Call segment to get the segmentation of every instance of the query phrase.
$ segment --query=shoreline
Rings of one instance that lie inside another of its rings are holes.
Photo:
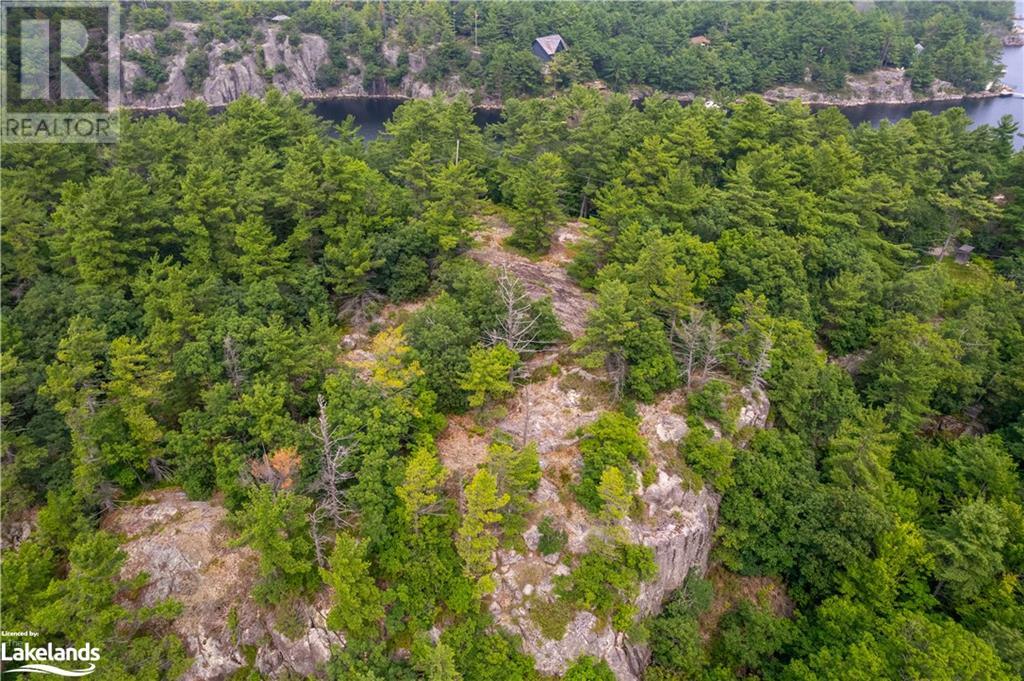
[[[739,99],[754,94],[773,104],[799,101],[814,109],[833,107],[847,109],[884,105],[889,106],[909,106],[932,103],[987,99],[1014,96],[1013,91],[983,91],[959,94],[941,94],[925,96],[908,100],[900,98],[856,99],[831,98],[827,93],[822,93],[821,98],[802,96],[785,96],[769,92],[760,93],[752,92],[735,97]],[[391,94],[385,95],[351,94],[300,95],[301,102],[309,104],[355,101],[376,101],[402,103],[419,99],[431,98]],[[168,114],[180,112],[187,102],[176,105],[151,107],[124,105],[118,108],[134,114]],[[662,92],[666,97],[677,101],[683,105],[690,105],[699,95],[687,92]],[[471,103],[473,109],[499,113],[504,107],[503,103],[492,100],[480,103]],[[648,93],[624,92],[634,103],[642,101],[657,91]],[[208,109],[216,112],[226,108],[229,104],[207,104]],[[452,98],[462,93],[450,94],[439,93],[446,98]],[[198,97],[187,101],[202,100]],[[294,93],[282,92],[287,95]]]

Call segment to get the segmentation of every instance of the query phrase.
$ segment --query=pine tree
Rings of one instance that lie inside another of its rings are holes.
[[[426,681],[462,681],[463,677],[456,668],[454,651],[441,640],[432,645],[427,635],[420,635],[416,640],[413,646],[412,653],[413,663],[417,670],[424,674]]]
[[[442,493],[441,488],[447,476],[445,471],[432,448],[427,446],[420,446],[415,449],[412,456],[406,466],[403,483],[396,488],[396,493],[403,504],[406,518],[415,532],[418,528],[420,516],[437,510]]]
[[[565,186],[563,162],[555,153],[547,152],[540,155],[533,161],[517,169],[510,181],[512,204],[516,211],[513,234],[510,243],[533,253],[547,253],[554,230],[553,222],[561,215],[560,198]]]
[[[589,351],[585,361],[595,364],[603,364],[614,384],[616,397],[620,395],[625,382],[628,366],[626,360],[625,346],[628,338],[639,326],[636,313],[630,304],[630,293],[627,285],[617,280],[606,280],[599,285],[596,305],[590,314],[584,336],[575,344],[574,349]]]
[[[429,199],[426,203],[421,220],[428,234],[435,240],[442,253],[465,247],[469,243],[474,224],[472,215],[475,211],[479,198],[486,190],[485,182],[476,174],[473,166],[467,160],[445,165],[433,180]]]
[[[601,519],[611,525],[625,520],[628,516],[633,500],[632,494],[627,486],[621,470],[614,466],[609,466],[602,472],[600,482],[597,488],[597,493],[602,505],[600,515]]]
[[[494,442],[489,448],[485,466],[496,477],[498,492],[509,495],[509,501],[503,511],[503,526],[506,533],[513,534],[518,531],[525,515],[530,509],[529,495],[536,490],[541,478],[539,459],[536,447],[531,443],[518,451],[504,442]]]
[[[232,515],[232,521],[239,530],[239,536],[232,543],[252,547],[260,556],[260,569],[263,579],[252,592],[258,600],[277,605],[292,595],[309,594],[316,586],[317,580],[315,552],[308,525],[307,512],[311,502],[308,498],[285,491],[275,494],[269,486],[260,486],[252,490],[248,501],[242,509]]]
[[[514,387],[510,381],[511,372],[519,360],[518,355],[504,344],[499,344],[489,348],[478,346],[472,349],[469,354],[469,370],[462,375],[459,387],[469,393],[468,403],[472,407],[481,407],[490,399],[504,397],[514,392]]]
[[[493,581],[489,574],[494,568],[491,557],[492,552],[497,548],[498,540],[488,531],[488,526],[499,521],[501,517],[499,512],[509,501],[508,494],[498,495],[496,478],[488,470],[480,470],[465,488],[466,508],[462,524],[458,532],[456,547],[465,564],[466,573],[471,577],[477,579],[477,588],[479,593],[489,593],[494,588]]]
[[[352,637],[361,639],[373,636],[376,624],[384,617],[383,595],[369,572],[370,565],[366,558],[366,544],[344,533],[339,533],[336,538],[335,545],[329,559],[329,569],[320,568],[321,579],[333,590],[333,606],[327,615],[327,625],[333,629],[342,630]]]

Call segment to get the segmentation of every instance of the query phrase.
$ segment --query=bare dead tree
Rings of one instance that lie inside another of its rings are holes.
[[[503,313],[496,328],[487,332],[488,345],[505,344],[514,351],[521,353],[535,349],[539,330],[539,320],[532,308],[532,302],[520,280],[503,265],[497,281],[499,295],[503,308]]]
[[[765,334],[762,338],[758,352],[751,366],[751,376],[749,384],[751,390],[764,388],[764,377],[771,366],[770,353],[773,346],[773,341],[770,334]]]
[[[379,309],[380,304],[385,299],[382,295],[374,291],[362,291],[364,292],[342,298],[338,305],[338,319],[357,325],[367,324],[372,321],[372,317]]]
[[[326,410],[326,401],[322,394],[317,396],[318,411],[317,419],[309,425],[313,438],[320,444],[320,463],[318,476],[308,488],[318,501],[309,516],[311,533],[318,562],[324,566],[324,547],[326,542],[322,529],[326,524],[336,529],[346,523],[346,517],[350,509],[345,498],[345,494],[341,487],[343,483],[354,476],[353,472],[345,470],[345,462],[351,450],[347,443],[330,426]]]
[[[701,362],[701,366],[702,376],[707,376],[714,371],[720,366],[724,344],[726,340],[720,322],[712,315],[705,328],[703,355]]]
[[[348,508],[341,487],[342,483],[352,478],[354,474],[350,471],[345,470],[345,462],[350,453],[350,448],[337,434],[337,429],[331,429],[326,412],[326,401],[322,395],[318,395],[318,418],[310,427],[314,437],[320,445],[320,460],[319,473],[309,490],[319,497],[318,507],[322,508],[324,515],[335,525],[342,524]]]
[[[691,315],[689,320],[682,322],[674,322],[671,327],[672,345],[680,361],[685,379],[685,387],[689,390],[691,386],[694,370],[699,358],[701,339],[703,332],[702,322],[703,312],[695,310]]]
[[[237,350],[233,337],[226,334],[223,340],[224,362],[228,377],[236,391],[240,389],[245,379],[244,373],[241,368]]]
[[[499,297],[503,307],[503,312],[496,327],[486,333],[486,341],[489,346],[504,344],[519,355],[538,350],[544,343],[538,339],[540,330],[539,315],[534,312],[531,299],[521,281],[503,265],[497,279]],[[514,382],[525,378],[525,367],[518,363],[510,373],[509,380]]]
[[[673,322],[671,327],[673,348],[682,365],[687,389],[691,387],[694,374],[699,370],[705,377],[719,366],[722,345],[724,341],[720,323],[711,315],[699,308],[693,308],[687,321]]]

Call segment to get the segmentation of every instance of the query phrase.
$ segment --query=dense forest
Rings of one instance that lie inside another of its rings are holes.
[[[991,31],[1007,29],[1013,2],[877,2],[864,9],[850,2],[714,3],[639,2],[585,3],[547,2],[456,2],[347,3],[307,2],[133,4],[127,14],[127,30],[157,30],[159,37],[151,51],[126,54],[146,72],[134,89],[152,91],[167,79],[167,63],[184,38],[173,21],[201,22],[200,41],[187,55],[186,75],[195,90],[208,73],[210,41],[236,41],[224,61],[236,61],[251,51],[260,62],[266,21],[283,16],[278,37],[298,46],[303,33],[320,35],[328,42],[329,61],[320,66],[315,78],[322,89],[335,85],[348,72],[360,74],[368,91],[376,91],[377,84],[398,84],[410,70],[410,54],[418,54],[427,64],[417,77],[435,85],[452,76],[476,92],[510,98],[601,78],[616,90],[645,84],[666,91],[732,94],[760,92],[780,83],[807,83],[830,92],[843,89],[847,73],[859,74],[883,67],[905,67],[916,89],[927,89],[937,77],[967,91],[978,91],[1000,75],[998,42]],[[570,46],[545,70],[529,49],[535,37],[559,32]],[[400,51],[396,59],[388,60],[386,45]]]
[[[646,679],[1012,679],[1024,675],[1024,498],[1024,154],[1012,152],[1013,120],[971,130],[961,109],[855,130],[838,111],[771,105],[752,95],[725,109],[650,97],[640,109],[627,98],[577,87],[555,98],[510,101],[499,124],[477,128],[469,101],[422,100],[401,105],[380,138],[366,145],[350,123],[331,129],[295,100],[271,92],[264,102],[244,97],[216,115],[194,101],[177,115],[126,120],[118,145],[12,145],[3,157],[3,516],[8,521],[36,511],[32,535],[2,555],[4,628],[105,650],[100,679],[175,679],[190,664],[184,644],[168,627],[181,609],[174,601],[136,610],[124,599],[142,583],[118,578],[124,555],[100,519],[147,488],[173,485],[231,508],[232,541],[258,552],[261,580],[251,597],[280,612],[328,587],[335,604],[327,624],[346,635],[324,672],[331,679],[536,679],[533,662],[490,618],[492,551],[516,542],[541,475],[536,449],[497,438],[477,472],[457,485],[439,460],[436,439],[455,414],[483,421],[519,388],[539,379],[524,364],[541,349],[558,348],[558,365],[594,371],[613,407],[580,433],[578,471],[560,492],[593,522],[594,540],[555,584],[556,605],[584,610],[653,651]],[[637,432],[637,409],[672,390],[684,391],[690,429],[671,459],[688,484],[722,494],[712,562],[723,573],[776,580],[792,607],[780,614],[761,598],[737,599],[709,625],[714,584],[693,573],[656,618],[638,619],[630,600],[655,569],[649,551],[619,530],[640,503],[636,493],[650,456]],[[508,251],[542,258],[561,225],[578,217],[583,236],[571,248],[570,274],[595,301],[582,333],[570,340],[546,299],[525,300],[515,279],[468,258],[485,216],[509,223]],[[403,324],[375,329],[368,360],[340,362],[345,331],[386,306],[410,302]],[[558,6],[481,3],[481,35],[499,33],[503,16],[531,35]],[[771,404],[770,428],[737,428],[739,391],[764,392]],[[565,675],[576,681],[613,678],[604,661],[583,657]],[[735,10],[675,8],[698,31]],[[548,520],[541,527],[542,552],[559,552],[565,534]],[[615,3],[574,8],[577,18],[633,11]],[[628,25],[663,26],[660,9],[645,4]],[[788,56],[772,71],[752,65],[744,78],[790,76]],[[807,12],[804,5],[759,8],[755,14]],[[911,20],[927,22],[928,4],[905,6]],[[966,264],[951,257],[961,242],[977,247]],[[843,55],[852,69],[878,58]],[[804,21],[787,25],[822,36]]]

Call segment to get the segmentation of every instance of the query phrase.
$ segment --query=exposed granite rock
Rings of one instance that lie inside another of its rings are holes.
[[[563,384],[565,376],[554,376],[535,384],[526,385],[520,390],[519,397],[510,406],[508,416],[499,424],[500,428],[517,437],[536,444],[541,455],[575,443],[577,438],[574,432],[593,421],[601,414],[601,405],[595,399],[589,399],[581,390]],[[573,368],[566,373],[583,384],[596,383],[597,379],[582,370]]]
[[[274,74],[272,78],[274,85],[281,90],[298,93],[305,97],[315,97],[323,94],[316,82],[316,73],[320,66],[328,61],[327,43],[320,35],[302,34],[299,46],[295,48],[285,39],[278,35],[276,29],[271,28],[266,31],[266,38],[262,48],[267,69]]]
[[[580,238],[580,223],[568,223],[558,229],[554,237],[551,252],[539,260],[533,260],[509,251],[502,247],[502,242],[512,234],[512,228],[497,216],[489,215],[483,218],[485,228],[479,235],[479,244],[469,252],[470,257],[497,268],[506,267],[521,280],[528,294],[535,299],[550,296],[554,312],[563,328],[574,337],[581,335],[585,327],[587,317],[594,304],[592,296],[580,288],[569,276],[563,265],[569,257],[566,247]]]
[[[764,98],[769,101],[799,100],[806,103],[836,106],[858,106],[870,104],[907,104],[919,101],[934,101],[997,96],[995,92],[966,93],[946,81],[935,80],[925,95],[913,92],[911,80],[903,68],[882,68],[864,74],[846,75],[846,86],[843,92],[833,93],[820,92],[803,86],[795,85],[779,86],[765,91]]]
[[[38,509],[31,509],[12,518],[5,518],[0,526],[0,550],[14,550],[23,542],[29,538],[36,528],[37,522]]]
[[[170,28],[180,30],[186,39],[181,49],[163,60],[168,72],[168,79],[153,93],[134,92],[132,85],[143,73],[140,65],[127,59],[122,59],[123,106],[139,110],[159,110],[180,108],[189,99],[200,98],[213,107],[221,107],[245,95],[262,97],[270,87],[311,100],[368,96],[363,80],[364,62],[358,55],[348,55],[348,68],[337,85],[323,89],[316,82],[317,70],[329,60],[327,42],[321,35],[301,33],[298,45],[292,45],[276,24],[262,22],[257,25],[255,33],[264,36],[255,46],[244,46],[232,40],[200,46],[197,36],[199,24],[175,21]],[[428,52],[408,52],[409,70],[399,85],[386,86],[384,91],[375,91],[374,95],[401,98],[427,98],[439,93],[451,96],[472,92],[472,88],[464,87],[456,75],[435,86],[421,80],[419,75],[427,66]],[[199,90],[191,88],[184,74],[187,53],[198,48],[206,50],[209,60],[209,73]],[[154,50],[156,32],[148,31],[124,34],[121,44],[122,52]],[[383,57],[392,66],[397,65],[402,47],[389,43],[383,46]],[[229,63],[223,59],[224,52],[237,49],[243,54],[239,60]]]
[[[741,408],[737,420],[738,428],[752,427],[761,429],[766,427],[770,409],[770,404],[766,393],[758,387],[752,390],[748,387],[744,387],[739,391],[745,403]]]
[[[252,54],[245,54],[239,61],[228,63],[224,61],[224,52],[240,49],[238,44],[233,40],[226,43],[215,43],[209,53],[211,66],[209,75],[202,86],[202,99],[212,106],[223,106],[245,95],[261,97],[266,93],[266,85],[257,63]]]
[[[105,522],[105,528],[126,538],[122,547],[127,556],[120,575],[127,580],[145,571],[150,581],[135,596],[134,605],[149,606],[168,597],[181,601],[184,610],[172,625],[195,662],[182,679],[186,681],[225,678],[248,665],[243,649],[252,645],[257,651],[251,667],[262,677],[314,676],[329,658],[331,646],[344,645],[344,638],[325,627],[330,598],[323,592],[311,603],[297,603],[288,615],[295,639],[278,630],[276,614],[260,607],[251,600],[252,589],[258,578],[258,556],[246,547],[229,547],[230,534],[225,525],[226,509],[214,503],[188,500],[183,491],[165,488],[139,498],[138,503],[115,511]],[[238,625],[229,627],[229,619],[234,619]]]
[[[689,430],[682,408],[686,401],[684,391],[675,391],[662,397],[656,402],[652,404],[641,404],[637,406],[637,412],[641,419],[640,432],[648,441],[652,453],[656,453],[660,450],[675,451],[675,447],[687,434]]]
[[[504,550],[497,552],[497,566],[494,576],[497,586],[489,606],[499,625],[522,637],[524,650],[535,658],[537,670],[545,674],[562,674],[579,655],[589,655],[605,660],[620,681],[637,681],[649,660],[649,650],[626,640],[624,635],[600,624],[592,612],[576,612],[560,640],[547,640],[529,614],[537,605],[553,598],[553,577],[570,573],[571,554],[562,558],[538,556],[532,548],[526,555]],[[636,602],[640,617],[657,613],[668,594],[681,586],[690,569],[705,572],[717,515],[718,496],[705,490],[695,492],[687,490],[678,476],[659,471],[657,481],[642,490],[641,496],[646,506],[646,517],[639,522],[627,521],[625,527],[632,541],[653,548],[658,577],[642,585]],[[593,529],[593,521],[573,503],[563,504],[546,492],[543,500],[534,495],[541,514],[556,516],[568,536],[567,549],[572,555],[587,551],[587,537]]]

